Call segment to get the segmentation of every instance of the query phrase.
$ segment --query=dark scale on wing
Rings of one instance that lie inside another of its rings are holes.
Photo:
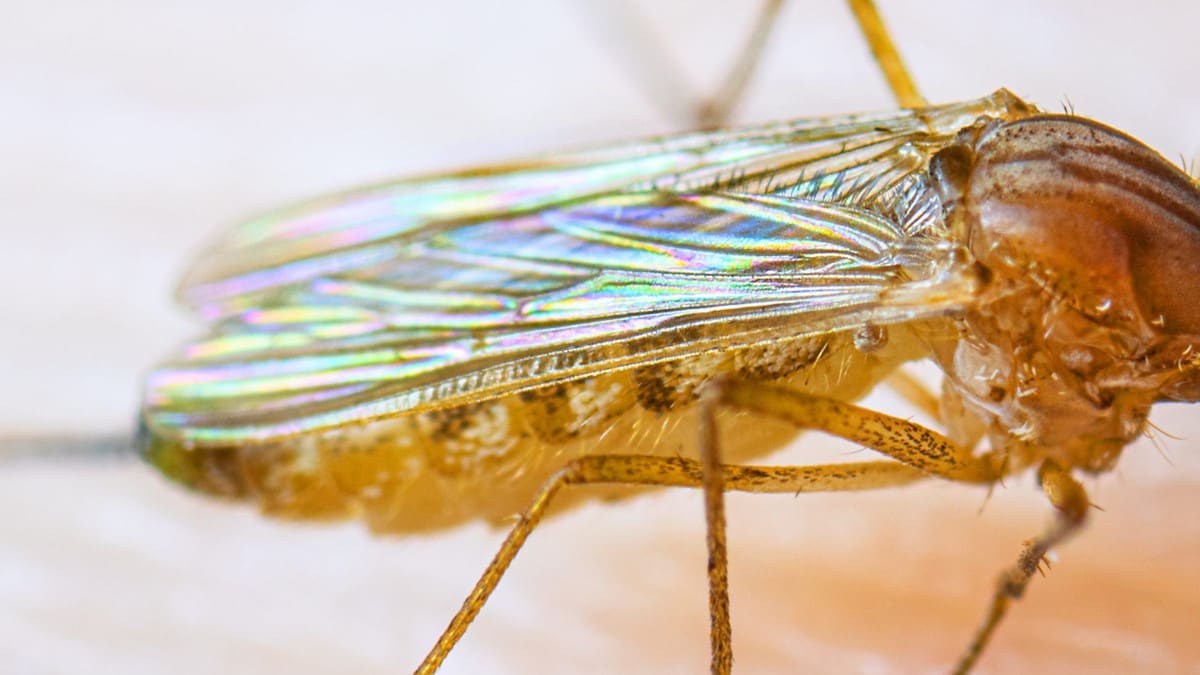
[[[625,413],[635,403],[629,373],[619,372],[589,377],[574,381],[528,391],[519,395],[520,407],[516,412],[515,427],[548,443],[559,443],[597,433],[603,430],[607,422]]]
[[[669,410],[678,402],[678,390],[672,385],[673,369],[673,364],[666,363],[635,369],[634,374],[638,403],[645,409],[661,412]]]
[[[817,362],[830,344],[826,338],[817,337],[791,340],[777,340],[734,350],[711,351],[692,357],[642,367],[635,370],[633,376],[639,404],[647,410],[662,412],[693,402],[704,385],[715,376],[729,375],[752,380],[773,381],[793,375]]]
[[[530,495],[553,473],[572,459],[588,455],[641,454],[694,458],[696,449],[696,398],[704,384],[721,375],[774,381],[815,395],[850,401],[861,396],[897,364],[923,352],[925,343],[912,332],[892,327],[887,345],[869,354],[855,348],[850,333],[789,339],[704,353],[629,370],[609,372],[462,406],[378,420],[266,445],[183,453],[177,446],[150,447],[160,465],[184,482],[209,492],[256,499],[267,514],[292,518],[333,519],[360,516],[375,532],[427,532],[476,519],[500,523],[526,506]],[[798,430],[786,422],[742,415],[724,415],[719,425],[723,455],[730,464],[741,463],[787,444]],[[637,492],[628,488],[609,487],[570,493],[561,503],[562,508],[581,500],[618,498]]]
[[[251,493],[258,495],[261,507],[265,513],[296,518],[327,520],[351,517],[356,511],[356,506],[345,499],[342,487],[337,484],[334,472],[315,470],[317,464],[310,440],[297,440],[256,447],[239,453],[239,471]],[[345,471],[346,464],[338,462],[338,473]],[[345,458],[345,453],[339,453],[339,459]]]
[[[416,416],[416,426],[419,434],[429,442],[422,443],[430,466],[441,473],[455,475],[478,470],[482,467],[506,459],[520,439],[520,435],[514,432],[513,408],[521,405],[517,401],[502,399],[471,404],[423,413]]]
[[[451,408],[424,413],[420,417],[430,439],[437,442],[443,442],[460,438],[473,423],[473,419],[487,406],[493,405],[490,403],[474,403]]]
[[[714,350],[691,357],[641,367],[634,370],[633,377],[636,388],[638,403],[645,409],[656,412],[667,412],[678,406],[689,404],[697,398],[702,387],[714,377],[732,372],[733,356],[727,351]]]
[[[814,364],[825,352],[829,344],[826,338],[817,337],[793,340],[782,340],[761,344],[737,351],[734,355],[734,366],[739,377],[752,380],[775,380],[792,375]]]
[[[241,469],[238,453],[232,449],[220,448],[207,453],[200,453],[199,471],[204,478],[205,489],[221,496],[236,497],[243,496],[247,491],[246,481]]]

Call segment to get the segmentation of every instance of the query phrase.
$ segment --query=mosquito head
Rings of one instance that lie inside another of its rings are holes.
[[[991,123],[973,128],[935,158],[934,173],[958,215],[973,254],[984,265],[1016,286],[1035,288],[1046,301],[1040,340],[1064,345],[1064,360],[1079,356],[1078,350],[1092,350],[1100,361],[1141,361],[1138,387],[1156,390],[1160,398],[1200,400],[1200,365],[1193,355],[1200,345],[1200,189],[1190,176],[1136,139],[1094,121],[1068,115],[1036,115],[1021,120]]]

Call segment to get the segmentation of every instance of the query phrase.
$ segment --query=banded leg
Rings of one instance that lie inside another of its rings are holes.
[[[1001,574],[984,620],[975,633],[968,647],[952,671],[957,674],[965,674],[974,666],[1006,612],[1012,600],[1020,598],[1046,555],[1050,550],[1080,529],[1086,521],[1090,502],[1084,487],[1071,476],[1068,470],[1051,461],[1046,461],[1039,469],[1038,476],[1043,490],[1051,504],[1057,509],[1055,521],[1041,536],[1026,543],[1015,565]]]
[[[616,484],[635,486],[680,487],[698,488],[705,485],[702,462],[680,458],[638,455],[599,455],[576,459],[554,474],[540,489],[527,510],[513,527],[491,562],[456,615],[415,672],[422,675],[434,673],[480,611],[528,537],[541,520],[554,497],[562,488],[569,485]],[[857,491],[902,486],[928,477],[923,471],[892,461],[878,461],[812,466],[721,466],[719,474],[724,490],[760,493],[794,493],[824,491]]]

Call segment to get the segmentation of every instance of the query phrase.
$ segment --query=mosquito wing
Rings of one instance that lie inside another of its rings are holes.
[[[957,266],[927,174],[928,158],[978,117],[1017,117],[1030,108],[1003,90],[985,99],[920,111],[809,121],[684,136],[479,171],[379,185],[293,208],[245,223],[197,262],[179,291],[183,302],[213,322],[211,331],[147,377],[143,418],[150,432],[188,444],[255,443],[392,415],[457,405],[603,372],[692,355],[706,350],[941,315],[958,310],[972,299],[970,284]]]

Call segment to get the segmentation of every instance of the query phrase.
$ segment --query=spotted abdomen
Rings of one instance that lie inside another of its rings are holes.
[[[695,400],[706,383],[719,376],[783,382],[809,392],[841,398],[860,397],[898,362],[922,355],[920,344],[906,328],[889,337],[886,347],[869,353],[855,347],[849,334],[771,342],[592,376],[466,405],[370,422],[262,446],[184,450],[159,443],[161,457],[174,453],[178,477],[204,491],[256,499],[267,513],[292,519],[363,517],[377,532],[411,532],[443,528],[474,519],[499,521],[523,510],[536,488],[567,461],[588,454],[649,454],[695,457]],[[784,423],[723,410],[719,423],[723,458],[738,463],[769,453],[792,439],[798,431]],[[629,488],[613,487],[574,492],[563,500],[564,504],[586,497],[610,498],[629,493]]]

